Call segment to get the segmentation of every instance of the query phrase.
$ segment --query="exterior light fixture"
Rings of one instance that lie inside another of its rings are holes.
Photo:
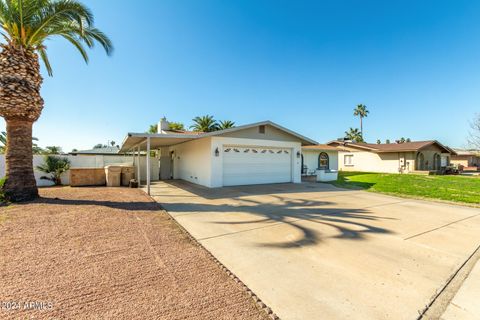
[[[300,158],[301,154],[300,151],[297,151],[296,156],[297,154],[297,158]]]
[[[215,156],[218,157],[219,157],[220,152],[219,151],[218,146],[215,150]]]

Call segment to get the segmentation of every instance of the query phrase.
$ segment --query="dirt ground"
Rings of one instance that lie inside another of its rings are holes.
[[[158,205],[138,189],[116,188],[77,188],[64,187],[40,189],[41,199],[25,204],[17,204],[0,208],[0,319],[49,319],[53,318],[84,319],[267,319],[266,314],[257,308],[242,288],[215,264],[204,250],[193,243]]]

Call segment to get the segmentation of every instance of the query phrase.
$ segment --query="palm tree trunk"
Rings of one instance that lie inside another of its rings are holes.
[[[6,174],[7,180],[2,189],[10,201],[23,201],[30,200],[38,196],[38,192],[35,181],[33,171],[32,138],[32,125],[40,116],[44,103],[39,92],[42,82],[38,60],[38,56],[33,52],[10,45],[0,44],[0,63],[0,115],[5,119],[7,127]]]
[[[39,196],[33,170],[32,132],[32,128],[33,122],[22,120],[10,120],[6,119],[7,129],[7,145],[5,157],[6,159],[6,182],[3,189],[7,198],[13,201],[24,201],[31,200]]]
[[[363,139],[363,118],[364,117],[360,116],[360,127],[362,139]]]

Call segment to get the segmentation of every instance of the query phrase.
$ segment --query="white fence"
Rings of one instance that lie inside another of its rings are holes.
[[[60,157],[64,157],[70,160],[72,168],[102,168],[107,165],[112,164],[129,164],[133,165],[134,161],[132,156],[116,155],[59,155]],[[34,167],[37,186],[49,186],[53,185],[52,181],[39,179],[46,174],[38,171],[36,167],[44,162],[44,155],[34,155],[33,160],[33,165]],[[151,156],[150,160],[151,176],[151,180],[155,181],[159,179],[159,160]],[[141,155],[140,160],[141,180],[146,180],[146,157]],[[1,154],[0,157],[0,178],[5,176],[5,155]],[[62,175],[62,183],[68,186],[70,172],[68,171]]]

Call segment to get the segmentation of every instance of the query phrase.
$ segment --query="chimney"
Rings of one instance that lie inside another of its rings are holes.
[[[169,130],[169,123],[166,118],[167,117],[163,117],[158,124],[157,128],[157,132],[160,133],[165,133],[163,132]]]

